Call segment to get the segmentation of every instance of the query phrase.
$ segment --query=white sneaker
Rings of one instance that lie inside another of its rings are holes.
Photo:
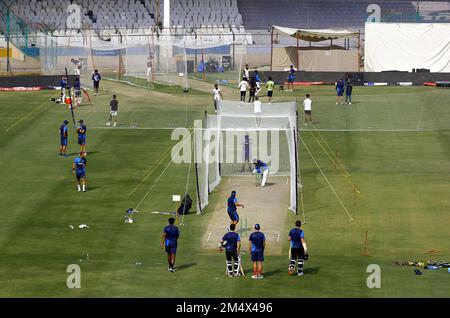
[[[352,104],[350,101],[349,104]]]
[[[304,274],[305,273],[301,272],[296,275],[298,276],[303,276]]]
[[[336,105],[338,105],[338,102],[336,102]]]
[[[114,122],[113,127],[116,127],[117,125],[117,123],[115,123]]]
[[[106,126],[110,126],[111,125],[109,121],[108,123],[107,121]]]
[[[258,275],[257,279],[263,279],[264,278],[263,275]]]
[[[258,279],[258,275],[252,275],[251,278],[254,279]]]

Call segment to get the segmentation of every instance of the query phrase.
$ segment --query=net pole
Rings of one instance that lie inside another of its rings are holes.
[[[74,128],[76,124],[75,122],[75,118],[73,108],[73,103],[71,91],[71,87],[70,85],[68,73],[67,68],[65,68],[65,74],[67,78],[67,84],[69,92],[70,108],[74,126]]]

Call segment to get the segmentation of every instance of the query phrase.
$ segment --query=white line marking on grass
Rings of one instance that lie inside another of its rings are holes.
[[[165,173],[168,168],[172,163],[174,161],[170,160],[162,172],[154,182],[151,186],[150,188],[138,204],[135,208],[135,209],[139,209],[138,208],[145,200],[154,187],[158,182],[163,174]],[[176,150],[178,151],[181,149],[182,145],[180,145],[180,149]],[[192,132],[190,132],[190,135],[192,135]],[[168,153],[170,153],[169,151]]]
[[[90,127],[91,131],[93,129],[97,129],[116,130],[173,130],[176,128],[184,128],[188,129],[190,128],[182,127],[119,127],[106,127],[97,126],[93,127]]]
[[[208,243],[211,237],[211,234],[213,233],[209,232],[208,237],[206,241]]]
[[[418,130],[416,129],[316,129],[316,131],[323,132],[418,132]],[[450,126],[449,128],[435,129],[424,129],[420,131],[435,131],[450,130]],[[299,129],[299,131],[313,131],[315,130],[309,129]]]
[[[165,173],[168,168],[172,163],[172,161],[169,161],[165,168],[155,181],[151,186],[150,188],[144,196],[139,202],[135,208],[136,209],[144,202],[147,197],[154,187],[158,182],[163,174]]]
[[[352,216],[350,214],[348,210],[333,187],[324,173],[320,167],[309,149],[303,139],[299,136],[300,139],[310,155],[312,159],[315,163],[322,175],[323,176],[335,195],[338,201],[348,216],[349,217],[349,221],[353,221],[354,220]]]
[[[230,177],[228,181],[228,185],[230,183],[232,178]]]
[[[31,111],[22,117],[13,124],[4,130],[7,132],[11,129],[13,128],[21,122],[27,118],[33,113],[40,108],[48,103],[48,101],[46,101],[41,104],[37,106]]]
[[[280,238],[280,234],[277,230],[276,234],[277,232],[277,243],[279,243]]]

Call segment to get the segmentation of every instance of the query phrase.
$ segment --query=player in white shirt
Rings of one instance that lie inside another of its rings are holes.
[[[223,99],[223,96],[220,89],[218,88],[218,84],[214,84],[213,95],[214,106],[216,113],[218,107],[219,101]]]
[[[243,80],[239,83],[238,87],[240,90],[240,100],[241,102],[245,102],[245,98],[248,85],[247,78],[245,77],[243,77]]]
[[[306,97],[303,102],[304,110],[305,122],[304,120],[305,126],[307,126],[309,122],[310,126],[312,122],[311,116],[311,112],[312,108],[311,109],[312,101],[309,94],[306,94]]]
[[[249,66],[250,65],[246,64],[245,67],[242,72],[242,76],[246,78],[247,79],[251,78],[250,77],[250,73]]]
[[[254,108],[254,112],[256,116],[256,122],[258,127],[260,126],[261,122],[261,116],[260,118],[261,110],[261,104],[262,104],[258,97],[259,96],[255,96],[255,101],[253,102]]]

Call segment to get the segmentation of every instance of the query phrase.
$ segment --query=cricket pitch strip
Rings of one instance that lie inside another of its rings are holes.
[[[289,188],[288,177],[277,177],[269,176],[265,187],[256,186],[255,179],[253,176],[240,176],[236,177],[223,177],[220,185],[215,189],[214,193],[219,197],[216,205],[211,212],[212,216],[202,242],[202,247],[211,250],[217,249],[218,243],[227,231],[230,221],[227,211],[227,200],[233,190],[237,192],[238,203],[244,204],[244,208],[238,206],[238,212],[240,220],[236,228],[236,232],[240,235],[241,239],[242,249],[248,253],[248,239],[250,235],[254,230],[254,225],[258,222],[261,226],[261,231],[266,235],[266,254],[276,255],[280,255],[282,251],[282,244],[287,244],[287,233],[284,233],[285,222],[288,211],[289,199]]]

